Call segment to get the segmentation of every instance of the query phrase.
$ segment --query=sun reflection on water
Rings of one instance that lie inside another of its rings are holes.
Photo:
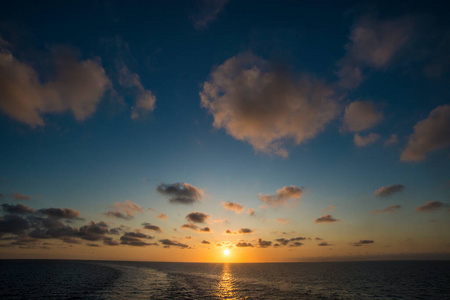
[[[220,281],[218,285],[218,297],[221,299],[237,299],[233,291],[233,277],[231,271],[230,265],[226,262],[223,266],[222,276]]]

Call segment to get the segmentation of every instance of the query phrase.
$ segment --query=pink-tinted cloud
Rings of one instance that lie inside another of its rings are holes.
[[[359,134],[355,134],[353,139],[354,143],[357,147],[364,147],[374,143],[380,138],[380,135],[375,133],[371,133],[366,136],[360,136]]]
[[[168,216],[166,214],[162,213],[161,213],[159,214],[158,214],[157,218],[160,219],[164,220],[162,219],[168,219]]]
[[[144,211],[142,207],[137,204],[130,201],[131,200],[127,200],[124,202],[116,202],[114,205],[112,210],[111,210],[104,214],[110,217],[112,217],[121,218],[127,220],[134,218],[135,214],[136,213],[140,213]]]
[[[385,141],[384,146],[389,147],[387,146],[392,146],[398,144],[399,141],[398,138],[397,134],[393,134],[389,137],[390,138]]]
[[[292,186],[285,186],[282,188],[277,190],[275,195],[265,195],[259,194],[258,197],[261,201],[265,203],[265,206],[270,207],[277,207],[283,205],[289,206],[292,205],[301,199],[303,192],[303,188],[299,188],[295,186],[291,185]]]
[[[400,184],[393,184],[395,185],[383,186],[381,187],[374,192],[375,195],[379,197],[386,197],[391,195],[395,193],[398,193],[404,190],[405,186],[404,186]]]
[[[380,20],[366,16],[359,19],[353,27],[350,36],[350,41],[345,47],[347,51],[346,55],[338,64],[340,68],[338,74],[340,81],[340,85],[345,88],[355,88],[360,84],[363,79],[362,68],[369,67],[377,69],[385,68],[393,59],[401,49],[410,39],[413,33],[413,27],[414,23],[412,18],[408,17],[386,20]]]
[[[321,210],[322,214],[323,213],[337,209],[335,208],[337,207],[333,205],[329,205],[326,209]]]
[[[437,107],[431,112],[427,118],[417,123],[414,127],[414,132],[410,137],[407,145],[401,156],[401,161],[412,161],[416,162],[424,160],[428,152],[434,151],[440,149],[445,148],[450,146],[450,105],[443,105]]]
[[[440,210],[444,208],[449,207],[449,205],[445,203],[443,203],[439,201],[427,201],[426,204],[420,206],[416,208],[416,211],[419,212],[434,212]]]
[[[233,202],[221,202],[225,209],[233,211],[235,211],[236,213],[240,213],[246,208],[240,204]]]
[[[372,128],[380,122],[383,118],[382,112],[379,112],[375,106],[371,101],[357,101],[350,104],[345,108],[344,119],[344,125],[346,130],[353,132],[357,132]]]
[[[372,212],[374,213],[392,213],[398,211],[401,207],[401,205],[392,205],[386,208],[381,210],[376,210]]]
[[[200,93],[201,103],[214,118],[213,127],[218,128],[224,128],[228,134],[238,140],[247,142],[252,145],[256,152],[271,154],[287,157],[289,152],[283,147],[286,140],[292,140],[297,144],[303,143],[319,134],[336,115],[338,111],[338,106],[334,98],[333,90],[324,83],[306,76],[299,80],[290,74],[282,72],[261,58],[250,54],[243,54],[230,58],[211,72],[209,81],[205,82]]]
[[[45,125],[44,114],[56,114],[70,111],[79,122],[93,115],[106,90],[110,87],[111,83],[104,70],[98,58],[79,61],[71,51],[66,49],[57,51],[54,60],[57,71],[52,81],[43,82],[36,70],[30,65],[17,59],[8,49],[0,48],[0,110],[13,119],[26,124],[32,128]]]
[[[332,215],[328,214],[326,214],[322,216],[314,220],[314,221],[316,224],[321,223],[331,223],[340,221],[341,220],[332,217]]]
[[[29,196],[27,196],[17,192],[12,195],[12,198],[17,201],[29,200],[32,198]]]

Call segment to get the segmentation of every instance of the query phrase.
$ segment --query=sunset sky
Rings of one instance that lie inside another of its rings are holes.
[[[450,22],[445,1],[239,1],[235,0],[187,1],[15,1],[1,4],[0,23],[0,258],[90,259],[207,262],[268,262],[400,259],[450,259]]]

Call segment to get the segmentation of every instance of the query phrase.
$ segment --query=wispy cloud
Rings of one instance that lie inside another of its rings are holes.
[[[375,242],[372,240],[359,240],[358,242],[354,242],[350,244],[353,246],[360,246],[372,244]]]
[[[142,207],[135,203],[129,200],[127,200],[123,202],[118,202],[114,203],[114,205],[111,210],[105,213],[106,216],[119,218],[127,220],[133,219],[135,217],[135,213],[140,213],[144,211]]]
[[[229,0],[200,0],[198,10],[196,13],[191,16],[191,18],[196,29],[206,29],[210,23],[217,19],[217,17],[223,9]]]
[[[240,204],[233,202],[221,202],[221,203],[225,209],[233,211],[237,213],[240,213],[245,210],[245,207]]]
[[[326,214],[314,220],[314,223],[331,223],[340,221],[340,220],[333,217],[329,214]]]
[[[432,212],[437,211],[443,208],[449,207],[449,205],[445,203],[443,203],[439,201],[427,201],[426,204],[420,206],[416,208],[416,211],[419,212]]]
[[[381,210],[376,210],[372,212],[374,213],[392,213],[398,211],[401,207],[401,205],[392,205],[386,208]]]
[[[404,190],[405,186],[404,186],[400,184],[394,184],[396,185],[385,186],[381,187],[374,192],[375,196],[382,197],[387,197],[395,193],[398,193]]]
[[[27,200],[31,200],[31,197],[29,196],[24,195],[20,193],[17,192],[13,194],[12,197],[14,200],[19,201]]]
[[[358,134],[355,134],[353,139],[354,143],[357,147],[364,147],[374,143],[380,138],[380,135],[375,133],[370,133],[366,136],[362,136]]]
[[[249,234],[254,233],[254,229],[246,228],[242,228],[237,231],[232,231],[229,229],[228,229],[224,232],[227,234]]]

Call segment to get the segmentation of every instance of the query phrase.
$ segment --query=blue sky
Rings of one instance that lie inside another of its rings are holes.
[[[212,1],[92,2],[16,2],[7,4],[0,14],[0,141],[0,201],[12,205],[23,204],[35,209],[51,207],[75,209],[87,222],[104,220],[111,227],[125,224],[127,232],[141,232],[140,223],[151,220],[162,227],[168,238],[179,241],[190,234],[180,229],[190,211],[207,212],[215,242],[220,243],[224,229],[253,228],[256,234],[230,242],[247,241],[256,245],[259,238],[276,242],[276,231],[286,231],[312,237],[323,236],[334,245],[334,252],[320,253],[319,257],[349,257],[351,242],[374,239],[373,245],[365,245],[363,254],[400,255],[412,246],[394,245],[401,239],[417,245],[419,254],[450,253],[448,233],[450,196],[449,128],[449,59],[450,27],[445,3],[341,1],[337,2],[253,1]],[[159,185],[185,182],[204,193],[198,204],[188,205],[169,203],[169,196],[157,191]],[[127,199],[143,209],[128,220],[115,219],[104,214]],[[222,202],[236,202],[247,209],[240,213],[224,209]],[[300,189],[301,195],[278,196],[277,191],[290,186]],[[263,194],[285,201],[278,207],[272,204],[264,208]],[[330,213],[335,220],[319,224],[313,220]],[[273,250],[266,260],[280,260],[284,253]],[[10,257],[13,247],[0,248],[2,257]],[[384,196],[377,196],[376,191],[382,187],[393,190]],[[385,213],[373,213],[393,205],[401,207]],[[195,237],[187,245],[193,249],[202,238]],[[158,212],[170,216],[164,222],[155,218]],[[2,236],[5,240],[16,233],[5,229]],[[8,210],[4,208],[2,220],[6,229]],[[303,256],[314,258],[313,246]],[[16,192],[31,199],[15,200]],[[255,217],[245,214],[248,208],[256,210]],[[60,254],[64,243],[50,250]],[[99,258],[103,253],[99,250],[89,258]],[[24,231],[14,237],[30,236],[29,231]],[[45,251],[37,250],[37,257],[46,257]],[[41,245],[45,240],[34,240],[33,245]],[[120,250],[114,258],[123,259]],[[186,260],[199,260],[194,254]],[[428,201],[432,207],[421,209]],[[212,222],[227,219],[227,223]]]

